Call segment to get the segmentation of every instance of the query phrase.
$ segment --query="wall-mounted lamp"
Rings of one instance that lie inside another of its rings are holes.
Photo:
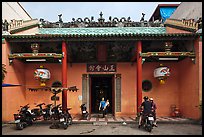
[[[38,61],[46,61],[46,59],[26,59],[27,62]]]
[[[191,58],[192,61],[195,65],[195,58]]]
[[[178,60],[178,58],[159,58],[159,60]]]
[[[11,58],[9,61],[9,65],[10,65],[14,62],[13,61]]]

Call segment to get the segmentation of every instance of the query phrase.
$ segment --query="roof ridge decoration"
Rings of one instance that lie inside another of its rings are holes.
[[[198,18],[200,19],[196,21],[193,19],[186,20],[184,19],[180,20],[176,19],[167,19],[164,24],[165,25],[174,25],[179,27],[188,28],[196,31],[197,30],[202,28],[202,18]]]
[[[84,19],[80,18],[75,19],[73,17],[71,22],[64,23],[62,20],[62,14],[58,15],[59,17],[59,21],[55,22],[53,22],[45,21],[45,20],[41,18],[39,27],[42,28],[82,28],[99,27],[161,27],[164,25],[160,22],[155,23],[153,22],[149,22],[146,20],[144,20],[144,18],[145,14],[143,12],[142,15],[141,20],[138,22],[132,21],[130,17],[126,18],[125,17],[121,17],[120,19],[116,17],[112,18],[113,17],[109,16],[109,20],[107,21],[103,18],[103,14],[104,13],[100,12],[100,16],[97,21],[94,21],[94,17],[92,15],[91,18],[85,17]]]
[[[28,20],[19,20],[13,19],[8,22],[5,18],[4,23],[2,19],[2,31],[5,32],[12,33],[10,34],[14,33],[19,30],[25,28],[27,28],[38,25],[39,23],[40,22],[36,19]]]

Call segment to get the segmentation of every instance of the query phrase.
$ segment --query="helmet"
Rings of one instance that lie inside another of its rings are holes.
[[[149,98],[146,96],[145,95],[143,99],[147,100]]]
[[[153,98],[148,99],[151,101],[153,101]]]

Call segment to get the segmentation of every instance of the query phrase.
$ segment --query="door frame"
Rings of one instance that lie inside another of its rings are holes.
[[[89,111],[91,115],[92,113],[92,109],[91,111],[92,103],[92,77],[95,76],[102,76],[100,77],[106,76],[110,76],[111,78],[111,82],[112,80],[111,84],[112,82],[112,96],[111,101],[112,99],[112,104],[110,104],[112,108],[112,113],[111,113],[114,117],[115,113],[115,74],[89,74]]]

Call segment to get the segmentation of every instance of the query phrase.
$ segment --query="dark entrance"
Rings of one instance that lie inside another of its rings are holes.
[[[113,86],[113,76],[115,75],[90,75],[91,81],[91,97],[90,95],[91,99],[90,99],[91,101],[90,105],[91,109],[91,113],[99,113],[99,104],[101,100],[102,96],[103,97],[105,98],[105,102],[108,98],[111,105],[108,110],[108,113],[113,113],[113,105],[114,107],[113,100],[114,96],[113,95],[114,91]]]

